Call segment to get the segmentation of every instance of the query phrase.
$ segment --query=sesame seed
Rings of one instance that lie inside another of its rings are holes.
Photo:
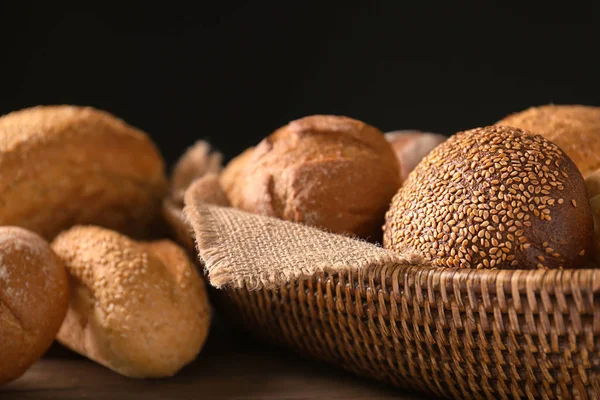
[[[518,249],[525,250],[532,245],[528,240],[530,229],[551,220],[551,207],[564,201],[557,194],[564,189],[566,174],[563,153],[559,148],[541,137],[515,128],[493,126],[458,133],[432,151],[422,160],[394,198],[392,207],[388,213],[384,235],[384,245],[388,248],[409,246],[439,266],[475,268],[511,268],[517,265],[515,253]],[[557,253],[546,245],[543,253],[548,255]],[[526,269],[533,266],[521,265]]]

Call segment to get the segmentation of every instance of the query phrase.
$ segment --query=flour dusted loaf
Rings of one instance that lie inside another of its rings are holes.
[[[52,343],[63,321],[67,309],[69,296],[67,275],[63,263],[52,250],[47,242],[38,235],[21,228],[4,226],[0,228],[0,385],[21,376],[26,370],[46,352]]]
[[[93,226],[77,226],[57,236],[52,245],[57,254],[63,259],[70,276],[71,296],[68,312],[57,337],[61,343],[75,351],[125,376],[141,378],[156,378],[172,376],[196,357],[204,344],[210,324],[210,310],[205,285],[194,265],[182,248],[167,240],[148,242],[138,242],[111,230]]]
[[[20,226],[35,232],[49,240],[61,231],[75,224],[91,224],[100,225],[140,237],[146,237],[160,212],[162,200],[167,191],[167,183],[162,156],[147,134],[106,112],[89,107],[61,105],[57,106],[39,106],[13,112],[0,117],[0,189],[3,198],[0,204],[0,225],[11,225]]]
[[[510,115],[499,121],[496,125],[506,125],[524,129],[536,134],[539,134],[558,145],[573,161],[585,177],[600,168],[600,107],[577,105],[545,105],[543,106],[535,107]]]
[[[332,232],[373,239],[379,238],[385,212],[393,195],[401,184],[398,163],[392,148],[378,129],[354,119],[338,116],[316,115],[296,120],[279,129],[229,164],[223,173],[222,184],[232,206],[247,211],[311,225]]]
[[[500,126],[491,126],[457,133],[432,151],[416,168],[394,198],[385,220],[384,247],[394,250],[413,250],[439,267],[520,269],[584,267],[591,250],[593,231],[592,215],[583,178],[575,165],[557,145],[542,137],[517,128]]]

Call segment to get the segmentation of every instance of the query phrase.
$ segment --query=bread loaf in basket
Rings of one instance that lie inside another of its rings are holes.
[[[286,346],[300,354],[331,363],[358,374],[405,388],[454,399],[565,398],[600,399],[600,269],[553,270],[470,270],[422,266],[417,256],[391,252],[374,245],[289,222],[204,203],[201,196],[187,196],[184,211],[174,203],[165,203],[165,215],[179,238],[198,256],[212,286],[216,287],[215,303],[221,313],[238,322],[261,339]]]

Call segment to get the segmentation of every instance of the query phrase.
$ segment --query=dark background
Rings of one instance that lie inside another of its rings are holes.
[[[162,2],[156,3],[122,2],[117,8],[96,1],[77,4],[20,1],[0,3],[0,30],[3,40],[0,63],[1,78],[0,114],[33,105],[65,103],[94,106],[111,112],[148,132],[161,148],[168,162],[172,163],[188,145],[201,138],[209,140],[230,158],[292,119],[315,113],[342,114],[363,120],[384,130],[412,128],[449,133],[495,122],[508,113],[534,105],[574,103],[600,105],[598,7],[593,3],[567,8],[544,4],[526,7],[521,3],[486,3],[457,9],[456,2],[281,2],[277,3],[230,1],[191,5]]]

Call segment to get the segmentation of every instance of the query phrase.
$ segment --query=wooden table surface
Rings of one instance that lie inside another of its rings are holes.
[[[258,342],[219,323],[212,330],[206,345],[197,359],[173,378],[158,380],[138,380],[123,377],[105,368],[56,345],[22,377],[0,389],[0,399],[16,399],[20,400],[37,399],[154,399],[267,400],[306,400],[310,399],[371,400],[397,399],[404,400],[425,400],[425,397],[363,379],[325,364],[303,359],[286,350]]]

